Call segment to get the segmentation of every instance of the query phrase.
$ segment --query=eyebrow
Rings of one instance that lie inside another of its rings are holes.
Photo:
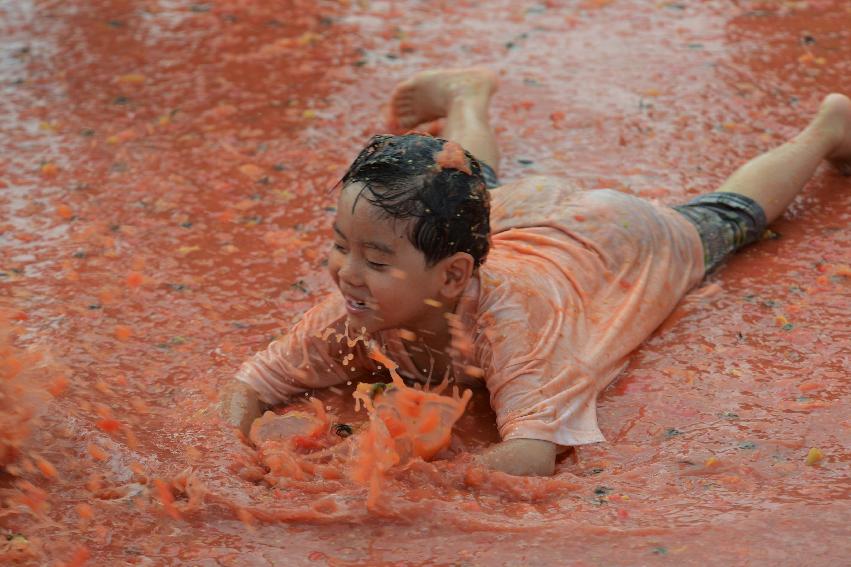
[[[395,251],[392,247],[380,242],[374,241],[365,241],[361,243],[365,247],[370,248],[389,255],[395,255]],[[345,240],[349,240],[345,235],[340,229],[336,223],[333,224],[333,229],[339,236]]]

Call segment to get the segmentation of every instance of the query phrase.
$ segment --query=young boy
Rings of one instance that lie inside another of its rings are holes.
[[[482,381],[489,391],[502,441],[480,455],[482,464],[515,475],[552,475],[558,448],[603,441],[595,413],[596,397],[624,368],[628,355],[667,317],[683,296],[730,253],[756,240],[798,194],[823,158],[845,166],[851,159],[851,100],[840,94],[829,95],[809,125],[791,141],[743,165],[714,193],[703,195],[684,206],[669,208],[611,190],[579,191],[564,179],[536,177],[498,186],[499,151],[488,118],[489,101],[498,84],[495,75],[484,68],[425,71],[398,85],[391,98],[391,118],[397,127],[406,128],[445,117],[444,140],[421,135],[376,136],[359,155],[341,181],[328,269],[339,291],[306,313],[293,329],[243,366],[223,396],[222,411],[230,422],[246,431],[265,405],[280,403],[307,390],[367,378],[379,369],[357,336],[368,338],[399,364],[402,376],[424,382],[450,377],[462,385]]]

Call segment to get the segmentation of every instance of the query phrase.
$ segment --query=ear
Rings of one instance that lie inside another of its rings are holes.
[[[442,278],[440,291],[443,296],[448,299],[454,299],[461,296],[472,276],[475,268],[475,263],[472,256],[465,252],[458,252],[440,261]]]

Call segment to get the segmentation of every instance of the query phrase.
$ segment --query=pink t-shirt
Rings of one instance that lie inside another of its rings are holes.
[[[456,310],[473,348],[452,360],[457,381],[471,380],[469,367],[481,369],[502,438],[532,438],[569,446],[604,441],[596,420],[596,397],[626,365],[628,355],[668,316],[686,292],[703,278],[703,254],[699,236],[691,223],[672,209],[612,190],[578,191],[561,178],[533,177],[492,190],[492,246],[488,258],[468,286]],[[335,293],[307,312],[293,329],[243,365],[236,377],[254,388],[264,402],[277,403],[308,390],[360,379],[379,368],[367,357],[364,342],[350,340],[345,327],[346,313],[341,294]],[[430,378],[415,367],[396,330],[388,330],[371,337],[400,367],[401,375],[424,382]]]

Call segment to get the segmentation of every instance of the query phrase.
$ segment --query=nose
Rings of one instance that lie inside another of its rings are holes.
[[[353,256],[353,254],[349,253],[340,258],[337,273],[340,282],[344,283],[348,286],[353,287],[358,287],[363,285],[362,275]]]

